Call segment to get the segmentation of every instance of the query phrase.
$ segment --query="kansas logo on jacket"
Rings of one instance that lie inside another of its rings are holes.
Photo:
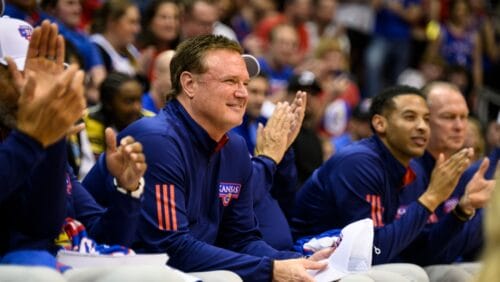
[[[218,189],[219,191],[219,198],[221,198],[223,206],[228,206],[232,198],[233,199],[238,199],[240,192],[241,188],[241,184],[235,183],[229,183],[221,182]]]

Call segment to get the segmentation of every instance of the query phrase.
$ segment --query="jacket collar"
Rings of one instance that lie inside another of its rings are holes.
[[[198,147],[204,151],[209,155],[217,152],[222,149],[224,145],[228,142],[229,139],[226,133],[219,141],[213,140],[209,135],[189,114],[177,99],[175,99],[166,104],[166,111],[172,111],[179,119],[179,120],[185,127],[188,132],[188,134]]]
[[[386,164],[386,168],[389,176],[390,181],[394,187],[400,188],[408,184],[404,182],[406,178],[406,182],[414,180],[415,175],[410,167],[406,167],[397,160],[378,136],[375,134],[370,137],[372,139],[376,149],[384,163]]]

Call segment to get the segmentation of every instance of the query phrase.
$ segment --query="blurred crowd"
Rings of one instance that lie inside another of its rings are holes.
[[[476,147],[478,158],[488,152],[496,135],[500,134],[497,124],[498,107],[500,103],[500,84],[495,74],[499,73],[500,58],[500,6],[497,1],[477,0],[309,0],[274,1],[252,0],[153,0],[144,1],[122,0],[6,0],[5,15],[24,20],[35,26],[45,19],[56,22],[66,42],[66,62],[78,64],[85,72],[85,94],[90,113],[85,118],[86,130],[71,139],[72,164],[82,177],[95,157],[104,150],[104,127],[111,126],[119,131],[138,118],[158,112],[165,105],[165,96],[171,89],[169,63],[178,44],[187,38],[204,34],[220,34],[237,41],[244,47],[246,52],[258,58],[265,86],[261,94],[250,95],[256,117],[268,118],[276,102],[286,100],[288,90],[307,89],[310,97],[302,136],[294,146],[298,148],[297,163],[301,180],[305,180],[313,170],[343,145],[370,135],[367,113],[371,98],[389,85],[404,84],[420,88],[431,81],[442,80],[451,82],[459,87],[465,97],[471,112],[471,133],[467,144]]]
[[[200,248],[217,259],[169,251],[174,265],[183,271],[234,268],[244,280],[252,280],[260,274],[276,278],[290,270],[323,267],[317,261],[333,249],[306,260],[301,255],[252,246],[255,226],[270,247],[288,252],[297,236],[319,234],[332,227],[339,228],[370,213],[376,228],[373,265],[392,263],[395,255],[424,267],[475,258],[482,242],[482,209],[490,199],[495,183],[491,179],[500,153],[500,83],[496,76],[500,71],[500,2],[489,0],[287,0],[5,0],[0,36],[1,84],[5,99],[0,105],[0,138],[7,149],[25,148],[10,140],[36,140],[44,147],[39,149],[42,163],[34,173],[22,166],[16,171],[29,173],[31,178],[14,177],[30,189],[11,192],[6,211],[18,204],[28,210],[48,210],[54,213],[54,233],[65,215],[59,208],[68,205],[68,216],[84,221],[92,235],[105,235],[105,224],[111,224],[119,236],[110,241],[128,246],[133,238],[139,252],[150,251],[145,245],[154,244],[153,252],[165,252],[157,245],[156,230],[167,247],[189,248],[200,242],[245,232],[251,259],[204,245]],[[214,210],[211,195],[226,208],[233,199],[240,199],[236,217]],[[24,220],[9,220],[17,242],[5,242],[9,248],[25,241],[16,233]],[[44,200],[45,186],[56,187],[58,206]],[[145,210],[158,215],[158,229],[152,231],[140,224],[152,223]],[[234,132],[245,138],[247,150],[236,150]],[[95,221],[90,217],[119,215],[123,221]],[[409,224],[389,233],[393,218]],[[432,260],[427,255],[435,244],[443,248]],[[230,173],[242,183],[231,181],[215,183]],[[423,280],[439,281],[429,268]],[[241,183],[254,189],[240,196]],[[205,185],[218,191],[218,195],[202,192]],[[416,270],[389,268],[391,274]],[[424,228],[446,232],[440,237]],[[420,240],[433,243],[419,249]],[[401,206],[392,205],[392,198],[401,200]],[[200,267],[190,259],[204,260]],[[438,271],[447,274],[449,269],[441,266]],[[225,221],[236,224],[225,230]],[[26,212],[48,219],[52,216]],[[6,160],[1,165],[7,168],[12,164]],[[419,277],[420,269],[408,276]],[[105,243],[110,238],[96,236]],[[59,94],[61,86],[67,93]]]

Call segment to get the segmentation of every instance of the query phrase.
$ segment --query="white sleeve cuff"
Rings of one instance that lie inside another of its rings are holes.
[[[134,198],[139,199],[140,199],[144,191],[145,181],[143,177],[141,177],[139,181],[139,184],[138,189],[137,189],[134,191],[130,191],[124,188],[118,186],[118,184],[116,178],[113,178],[113,184],[120,193],[126,194]]]

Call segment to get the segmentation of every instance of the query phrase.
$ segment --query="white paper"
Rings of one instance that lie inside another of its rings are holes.
[[[342,229],[342,240],[337,248],[328,259],[328,265],[326,269],[317,273],[315,276],[315,280],[319,282],[337,280],[351,273],[368,271],[371,268],[373,241],[374,232],[373,227],[373,223],[371,219],[364,219],[351,223]]]

